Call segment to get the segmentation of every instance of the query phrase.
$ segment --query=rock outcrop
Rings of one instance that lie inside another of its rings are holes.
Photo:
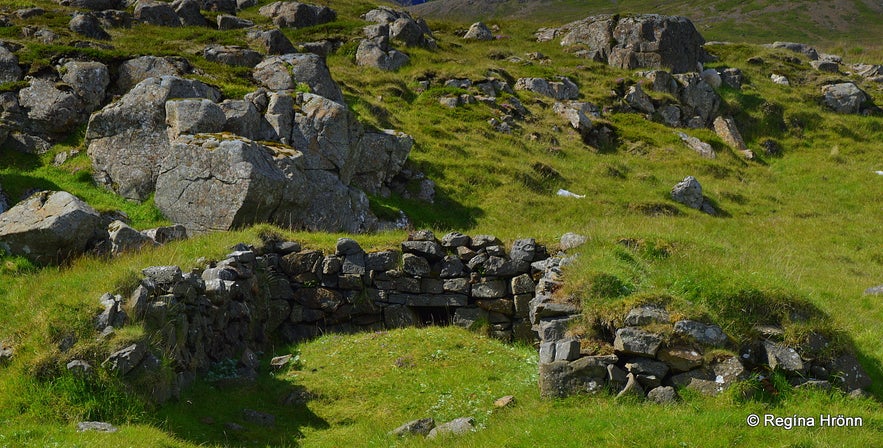
[[[664,68],[676,73],[695,71],[708,57],[702,47],[705,41],[688,18],[649,14],[632,16],[605,15],[593,16],[567,24],[557,29],[542,29],[536,33],[539,41],[559,39],[562,46],[582,45],[589,48],[588,57],[597,61],[607,62],[611,66],[628,69],[641,68]]]
[[[143,200],[153,191],[161,162],[169,153],[171,147],[166,129],[166,101],[173,98],[205,98],[216,102],[220,97],[219,91],[198,81],[193,81],[171,76],[164,76],[159,78],[149,78],[141,82],[119,100],[92,115],[87,128],[85,142],[93,167],[93,177],[98,184],[106,187],[129,199]]]
[[[337,15],[335,11],[328,7],[291,1],[278,1],[262,7],[258,10],[260,15],[270,18],[277,27],[301,28],[318,25],[336,20]]]
[[[870,102],[870,96],[852,82],[827,85],[822,87],[823,101],[826,106],[838,113],[851,114],[860,113]]]
[[[332,78],[324,59],[314,54],[284,54],[286,55],[268,57],[255,67],[253,75],[260,85],[274,91],[285,90],[295,90],[300,83],[307,85],[312,93],[316,94],[342,104],[344,103],[343,95],[338,85]]]

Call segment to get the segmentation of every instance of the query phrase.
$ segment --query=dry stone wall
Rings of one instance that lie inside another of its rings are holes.
[[[546,248],[532,239],[519,239],[506,246],[494,236],[450,233],[438,240],[430,231],[417,231],[396,250],[365,252],[354,239],[340,238],[333,254],[303,248],[297,242],[270,240],[258,247],[237,245],[227,257],[186,273],[176,266],[151,266],[142,271],[144,277],[128,299],[107,294],[100,299],[106,310],[96,318],[96,329],[106,335],[135,319],[158,344],[137,343],[111,354],[103,366],[126,376],[160,369],[159,353],[164,353],[176,375],[149,375],[174,380],[154,387],[154,399],[162,402],[177,394],[192,378],[220,364],[235,362],[240,377],[254,377],[259,364],[257,355],[276,341],[289,343],[312,338],[326,332],[347,333],[416,326],[452,324],[473,329],[482,328],[495,338],[536,343],[539,348],[539,386],[542,396],[553,397],[609,391],[620,396],[632,395],[658,402],[676,401],[678,387],[716,396],[736,382],[781,371],[796,387],[839,387],[850,392],[869,388],[871,380],[852,353],[838,353],[833,358],[820,356],[830,341],[815,333],[808,344],[795,348],[782,343],[780,330],[764,327],[753,341],[737,344],[716,324],[685,319],[675,320],[663,305],[649,303],[635,306],[613,327],[606,328],[612,352],[600,355],[596,348],[586,347],[572,329],[586,323],[580,305],[564,301],[555,292],[564,284],[562,269],[575,258],[562,251],[550,256]],[[559,247],[567,251],[586,242],[585,236],[565,234]]]

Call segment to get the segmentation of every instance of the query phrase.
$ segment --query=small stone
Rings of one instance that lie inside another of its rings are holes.
[[[425,418],[416,420],[406,423],[391,431],[390,434],[401,437],[412,435],[418,435],[427,436],[431,430],[435,428],[435,422],[433,418]]]
[[[81,422],[77,423],[77,432],[93,431],[113,433],[118,431],[118,428],[111,424],[104,422],[89,421],[85,422]]]
[[[584,244],[588,241],[588,237],[574,233],[567,232],[560,239],[559,246],[561,250],[566,251],[580,246]]]
[[[658,404],[667,404],[676,402],[679,398],[677,392],[673,387],[669,386],[661,386],[653,389],[648,392],[647,397],[649,400]]]
[[[271,359],[270,366],[275,370],[279,370],[286,366],[292,358],[294,356],[288,353],[287,355],[277,356]]]
[[[494,401],[494,408],[503,408],[515,405],[515,397],[511,395],[507,395],[500,398]]]
[[[462,417],[442,424],[432,429],[426,437],[428,439],[434,439],[441,436],[451,436],[462,435],[475,430],[474,421],[471,417]]]

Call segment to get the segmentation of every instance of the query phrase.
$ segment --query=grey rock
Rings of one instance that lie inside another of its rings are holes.
[[[714,130],[722,140],[735,150],[751,161],[754,157],[753,152],[748,149],[733,118],[729,117],[718,116],[713,123]]]
[[[550,341],[548,342],[544,342],[540,344],[538,356],[539,364],[545,364],[554,362],[556,357],[557,341]]]
[[[716,89],[720,88],[722,84],[722,79],[720,74],[717,70],[713,69],[708,69],[700,71],[700,76],[702,79],[704,81],[713,88]]]
[[[73,32],[91,39],[106,40],[110,40],[111,36],[103,29],[99,20],[91,13],[75,13],[75,14],[68,24],[68,28]]]
[[[159,244],[164,244],[168,242],[187,239],[187,235],[186,228],[181,225],[174,225],[170,226],[163,226],[143,231],[144,235],[153,240]]]
[[[271,90],[295,90],[300,82],[309,86],[311,92],[341,104],[344,102],[340,88],[332,78],[324,59],[314,54],[287,54],[278,56],[272,56],[267,58],[255,67],[253,75],[258,83]]]
[[[492,235],[480,234],[481,235],[476,235],[472,238],[472,242],[470,247],[475,250],[482,249],[491,246],[498,246],[503,243],[496,237]]]
[[[716,159],[716,153],[711,145],[685,133],[681,132],[677,132],[677,134],[686,145],[701,156],[708,159]],[[678,117],[680,117],[680,113],[678,108]]]
[[[216,20],[217,28],[220,30],[227,30],[249,28],[254,26],[254,22],[246,19],[227,14],[220,14]],[[285,54],[283,53],[275,53],[278,54]]]
[[[278,209],[294,207],[289,179],[274,163],[272,150],[251,141],[234,139],[220,141],[181,137],[173,142],[171,153],[163,162],[157,178],[155,200],[157,207],[170,219],[185,226],[189,235],[214,230],[222,230],[257,222],[272,222]]]
[[[531,294],[535,291],[536,285],[532,278],[527,274],[523,274],[515,277],[511,280],[511,290],[514,295],[527,294]]]
[[[110,423],[93,421],[88,421],[84,422],[77,422],[77,432],[82,432],[91,431],[113,433],[118,431],[118,428],[111,424]]]
[[[262,119],[261,114],[252,102],[243,100],[225,100],[218,105],[225,115],[225,123],[222,130],[254,140],[261,140],[264,136],[260,131]]]
[[[401,437],[415,435],[427,436],[434,427],[435,429],[435,422],[433,418],[426,418],[422,419],[414,420],[404,424],[391,431],[390,434]]]
[[[805,371],[805,366],[801,359],[800,355],[794,349],[766,339],[762,344],[766,358],[766,363],[772,369],[778,369],[790,373],[799,373]]]
[[[166,101],[173,98],[206,98],[216,102],[220,97],[220,92],[200,82],[173,77],[145,79],[118,101],[91,115],[86,132],[85,143],[92,162],[94,179],[98,184],[111,188],[126,199],[144,200],[154,189],[161,163],[171,150],[172,146],[166,131]]]
[[[720,73],[722,84],[723,85],[733,89],[740,90],[743,82],[744,81],[744,77],[740,69],[736,68],[724,68]]]
[[[506,292],[506,284],[501,280],[485,280],[473,284],[471,292],[473,297],[478,298],[500,298],[505,296]]]
[[[370,194],[380,194],[384,185],[389,184],[401,172],[415,142],[412,137],[404,133],[391,130],[382,130],[378,132],[371,131],[365,132],[354,149],[357,156],[352,165],[352,184]]]
[[[26,128],[33,133],[39,135],[45,135],[50,141],[55,137],[62,137],[85,122],[88,116],[88,111],[82,99],[73,92],[61,89],[53,79],[36,78],[31,80],[29,86],[19,91],[19,104],[27,110]]]
[[[207,20],[202,15],[200,12],[200,2],[197,0],[176,0],[170,5],[178,17],[181,25],[186,26],[207,26],[208,24]]]
[[[447,279],[443,281],[443,288],[445,292],[449,292],[467,295],[471,294],[471,286],[466,278],[455,278],[453,279]]]
[[[834,73],[838,73],[840,65],[835,62],[823,60],[819,60],[813,61],[810,64],[815,70],[823,72]]]
[[[573,361],[580,357],[580,341],[573,339],[569,339],[565,340],[561,340],[555,343],[555,356],[554,354],[555,361]]]
[[[82,254],[87,250],[97,231],[101,221],[100,215],[89,205],[67,192],[42,191],[32,195],[0,215],[0,241],[7,245],[12,254],[23,256],[41,264],[58,263]]]
[[[464,266],[461,260],[456,256],[448,255],[439,263],[439,277],[443,279],[449,279],[463,276],[465,272]]]
[[[559,244],[559,248],[564,251],[566,251],[580,246],[584,244],[588,241],[588,237],[574,233],[568,232],[561,236]]]
[[[822,91],[824,104],[836,112],[850,114],[859,113],[866,104],[870,102],[870,98],[867,93],[862,90],[853,83],[849,82],[823,86]]]
[[[142,274],[157,285],[167,287],[171,286],[182,281],[183,279],[183,274],[179,266],[152,266],[143,269]]]
[[[660,349],[657,353],[657,358],[670,366],[672,371],[677,372],[685,372],[701,366],[703,362],[703,358],[701,353],[689,347],[670,347]]]
[[[365,263],[367,271],[386,271],[394,269],[398,265],[399,257],[399,253],[395,251],[382,251],[365,254]]]
[[[140,250],[142,247],[154,245],[155,241],[138,231],[132,228],[122,221],[117,220],[111,223],[107,228],[112,246],[111,251],[112,254],[119,254],[125,252]]]
[[[440,437],[450,437],[463,435],[470,432],[475,431],[474,420],[470,417],[462,417],[439,425],[432,429],[426,437],[428,439],[434,439]]]
[[[800,53],[806,56],[811,60],[814,61],[819,59],[819,55],[816,49],[806,44],[790,42],[783,42],[777,41],[773,43],[768,45],[771,48],[779,48],[784,49],[795,52]]]
[[[488,321],[488,312],[482,308],[462,307],[455,310],[453,318],[453,324],[465,328],[470,328],[480,321]]]
[[[671,195],[672,199],[687,206],[704,212],[713,215],[717,213],[714,209],[703,196],[701,184],[692,176],[687,176],[686,178],[674,186],[671,191]]]
[[[615,350],[622,353],[654,358],[662,342],[662,338],[660,335],[636,328],[626,327],[617,330],[614,345]]]
[[[387,71],[395,71],[406,65],[410,62],[410,57],[406,54],[392,48],[387,45],[383,45],[372,39],[364,39],[360,43],[357,49],[355,58],[357,65],[372,67]]]
[[[110,80],[110,76],[107,66],[99,62],[91,61],[71,61],[66,63],[62,67],[62,81],[73,87],[74,91],[82,100],[84,104],[85,111],[92,112],[103,103]]]
[[[170,100],[165,103],[165,115],[170,140],[184,134],[215,133],[222,131],[227,121],[224,111],[219,105],[208,99],[184,99],[180,100]]]
[[[549,81],[543,78],[522,78],[518,79],[515,85],[515,90],[526,90],[558,100],[572,100],[578,98],[579,94],[579,89],[568,77],[559,77],[560,81]]]
[[[481,22],[477,22],[472,24],[467,32],[463,37],[463,39],[472,40],[486,41],[493,40],[494,38],[493,34],[489,28],[485,24]]]
[[[664,308],[651,305],[646,306],[642,306],[631,309],[624,320],[624,325],[629,326],[642,326],[654,323],[669,324],[669,314]]]
[[[445,257],[445,250],[436,241],[406,241],[401,243],[402,251],[405,253],[415,254],[425,258],[430,261],[438,261]]]
[[[562,361],[556,361],[548,363],[541,363],[539,367],[539,380],[540,392],[543,397],[564,397],[581,393],[594,393],[600,390],[605,382],[608,373],[607,366],[616,363],[617,359],[615,356],[586,356],[570,362]]]
[[[66,364],[66,370],[70,371],[76,375],[85,376],[91,374],[92,370],[92,366],[86,361],[77,359],[71,361]]]
[[[658,404],[668,404],[677,402],[679,400],[679,396],[674,388],[670,386],[661,386],[653,389],[648,392],[647,395],[648,400]]]
[[[864,292],[865,295],[883,295],[883,285],[880,285],[876,286],[867,288]]]
[[[181,27],[180,19],[170,4],[157,2],[150,0],[139,0],[136,5],[134,11],[134,18],[139,21],[152,25],[170,27]]]
[[[630,69],[641,67],[667,68],[674,72],[686,72],[696,70],[698,64],[708,58],[702,47],[705,41],[689,20],[683,17],[665,16],[647,14],[630,16],[598,15],[570,23],[558,29],[544,30],[541,34],[544,39],[553,39],[560,36],[562,46],[582,45],[588,47],[590,58],[599,61],[605,61],[616,67]]]
[[[653,114],[656,110],[651,99],[642,89],[640,84],[637,84],[629,88],[624,97],[626,104],[637,111],[649,114]]]
[[[112,353],[102,364],[102,366],[113,372],[121,376],[125,375],[131,371],[140,363],[147,353],[147,345],[141,342],[139,342]]]
[[[13,82],[21,80],[23,73],[21,68],[18,64],[19,61],[16,55],[8,49],[1,45],[0,46],[0,83]]]
[[[335,20],[337,16],[335,11],[326,6],[322,6],[302,3],[291,1],[278,1],[259,8],[259,14],[263,16],[271,19],[276,26],[281,27],[301,28],[330,22]]]
[[[420,322],[419,318],[413,310],[409,307],[401,305],[393,305],[383,308],[383,317],[385,326],[389,328],[402,328],[414,326]]]
[[[125,93],[141,82],[148,78],[154,77],[171,76],[180,76],[189,72],[191,68],[186,60],[167,57],[143,56],[122,62],[119,66],[116,87],[117,92],[121,93]]]
[[[295,48],[289,39],[278,29],[271,29],[269,30],[257,30],[251,31],[247,34],[248,38],[254,41],[266,54],[275,55],[282,55],[296,52]]]
[[[259,53],[253,50],[240,46],[229,46],[211,45],[204,48],[203,55],[206,60],[231,66],[248,67],[255,67],[263,60],[263,56]]]
[[[678,91],[677,95],[685,117],[699,116],[703,127],[710,123],[717,114],[722,102],[721,98],[714,88],[702,79],[698,73],[685,73],[673,75],[678,84]]]
[[[723,347],[727,341],[727,336],[719,326],[715,325],[708,325],[700,322],[689,320],[682,320],[674,323],[674,330],[675,334],[683,335],[691,337],[697,342],[704,345],[718,347]]]

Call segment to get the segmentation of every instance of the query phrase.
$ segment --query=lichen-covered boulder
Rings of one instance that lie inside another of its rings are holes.
[[[191,68],[186,59],[170,57],[143,56],[122,62],[119,66],[116,87],[117,93],[125,93],[142,81],[148,78],[154,77],[171,76],[180,76],[190,72]]]
[[[43,191],[34,194],[0,215],[0,243],[13,254],[23,256],[41,264],[59,263],[86,252],[95,238],[101,219],[97,211],[81,200],[64,191]]]
[[[836,112],[848,114],[859,113],[866,104],[870,101],[870,96],[853,83],[848,82],[823,86],[822,91],[824,104]]]
[[[300,28],[322,24],[336,20],[336,12],[326,6],[322,6],[291,1],[280,1],[264,6],[259,11],[260,15],[270,18],[276,26],[283,27]]]
[[[140,83],[118,101],[93,114],[86,130],[85,143],[92,162],[94,179],[99,184],[111,189],[127,199],[143,200],[153,191],[160,164],[169,152],[171,147],[166,129],[166,101],[173,98],[205,98],[216,102],[220,97],[220,91],[201,82],[168,76],[160,78],[148,78]]]

